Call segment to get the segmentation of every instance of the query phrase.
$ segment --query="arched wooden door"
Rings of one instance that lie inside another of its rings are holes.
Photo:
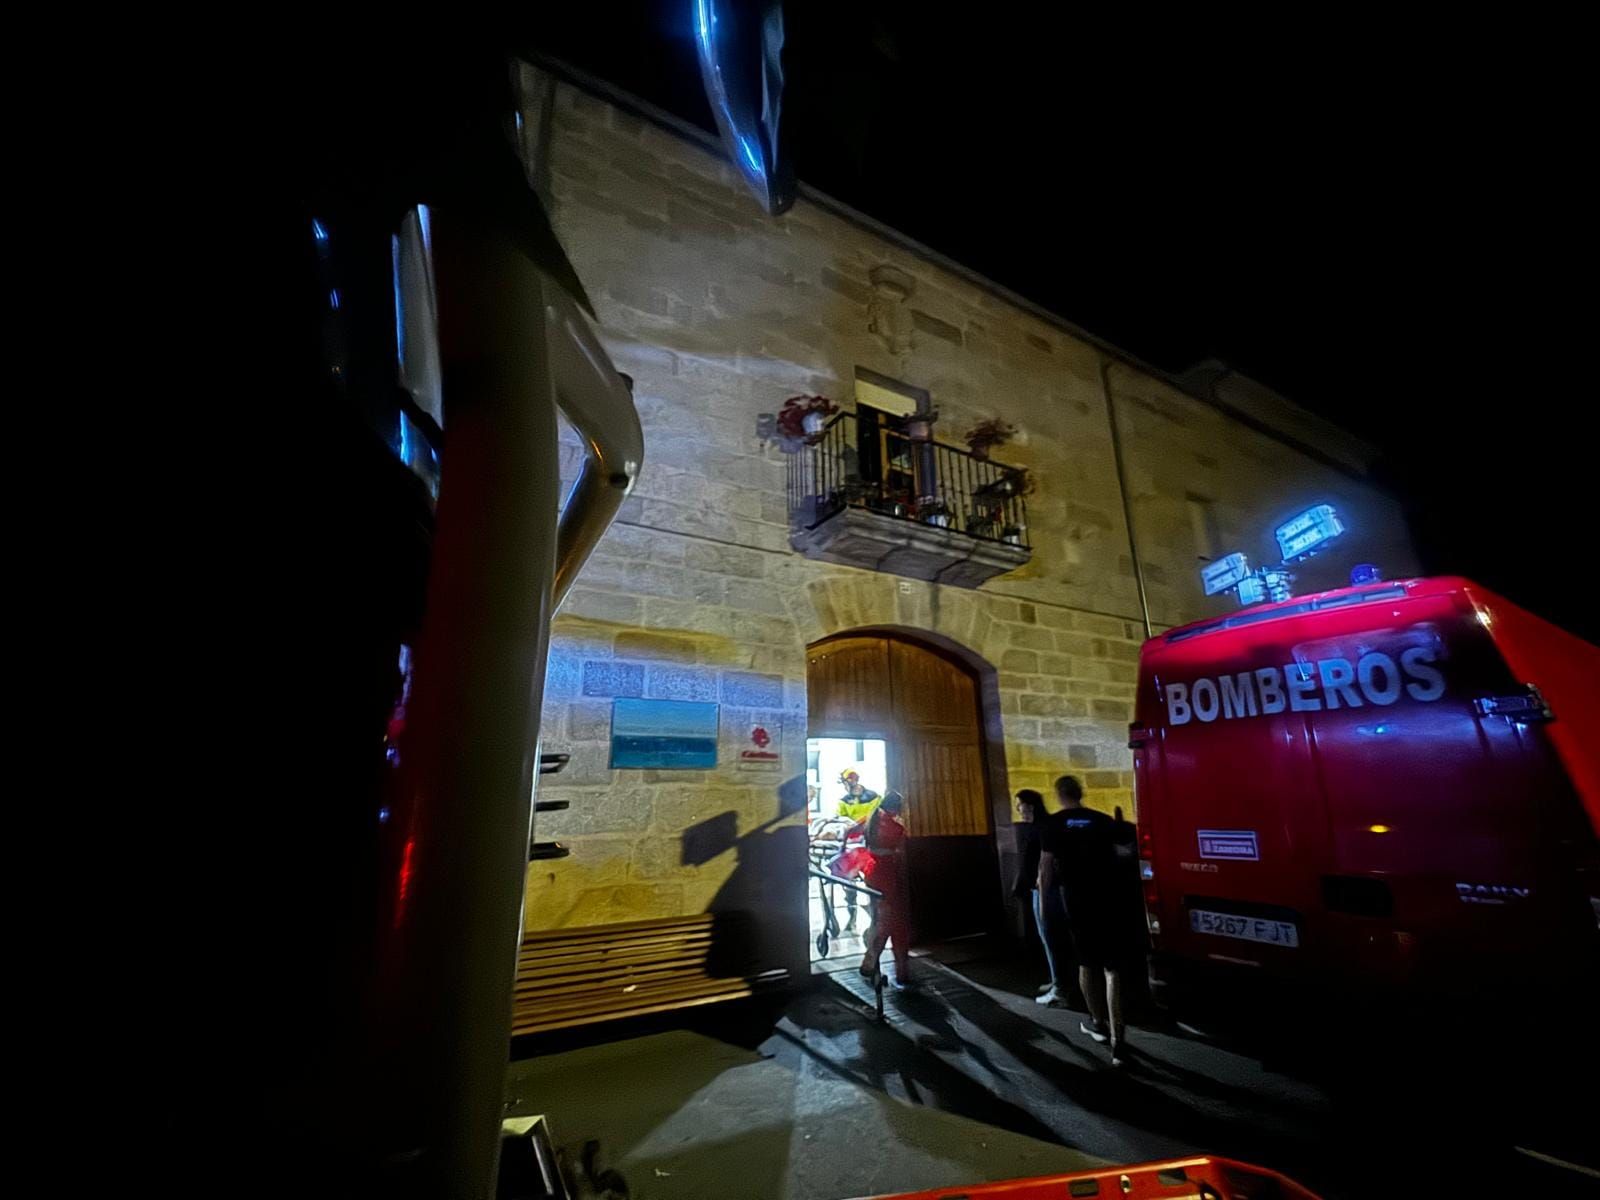
[[[914,641],[883,635],[846,635],[815,644],[808,652],[808,734],[813,737],[881,737],[887,741],[888,784],[907,796],[908,864],[913,919],[918,941],[931,941],[993,930],[1001,919],[998,866],[992,834],[977,679],[964,665]]]

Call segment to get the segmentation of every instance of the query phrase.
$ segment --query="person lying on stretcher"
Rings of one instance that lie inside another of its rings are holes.
[[[867,820],[863,818],[843,832],[841,851],[823,863],[824,870],[842,880],[853,882],[863,879],[870,870],[874,860],[865,843]],[[845,889],[848,916],[844,932],[851,932],[855,930],[861,894],[852,889]]]

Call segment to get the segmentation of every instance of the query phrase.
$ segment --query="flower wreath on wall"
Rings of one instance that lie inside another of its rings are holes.
[[[787,399],[778,414],[776,424],[779,434],[784,438],[797,441],[815,438],[824,428],[827,417],[839,411],[838,406],[826,397],[819,395],[797,395]]]

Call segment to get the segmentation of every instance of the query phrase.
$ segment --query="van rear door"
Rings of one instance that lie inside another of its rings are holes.
[[[1269,624],[1236,630],[1220,631],[1168,644],[1148,664],[1145,701],[1156,698],[1144,743],[1136,752],[1140,822],[1148,832],[1159,894],[1160,948],[1179,957],[1267,967],[1277,973],[1300,975],[1323,941],[1317,875],[1328,854],[1328,825],[1316,784],[1308,734],[1300,714],[1289,712],[1251,716],[1224,717],[1207,702],[1200,713],[1166,712],[1169,683],[1191,688],[1197,680],[1229,678],[1236,692],[1254,671],[1286,660]]]
[[[1485,963],[1493,952],[1514,949],[1536,873],[1535,774],[1516,727],[1502,718],[1480,716],[1474,701],[1515,691],[1514,683],[1481,625],[1459,594],[1413,597],[1397,605],[1394,618],[1365,631],[1304,640],[1297,649],[1307,661],[1360,663],[1375,653],[1423,668],[1392,681],[1369,672],[1365,691],[1358,685],[1325,691],[1322,710],[1309,715],[1313,751],[1329,816],[1331,859],[1321,881],[1331,956],[1365,975],[1396,980],[1468,958]]]

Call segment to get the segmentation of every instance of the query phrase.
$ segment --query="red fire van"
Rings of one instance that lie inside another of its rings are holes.
[[[1258,606],[1168,631],[1144,644],[1132,735],[1153,989],[1166,1000],[1188,983],[1241,973],[1318,985],[1445,985],[1485,978],[1489,967],[1529,961],[1570,964],[1594,951],[1600,885],[1600,650],[1461,578],[1432,578],[1355,587]]]

